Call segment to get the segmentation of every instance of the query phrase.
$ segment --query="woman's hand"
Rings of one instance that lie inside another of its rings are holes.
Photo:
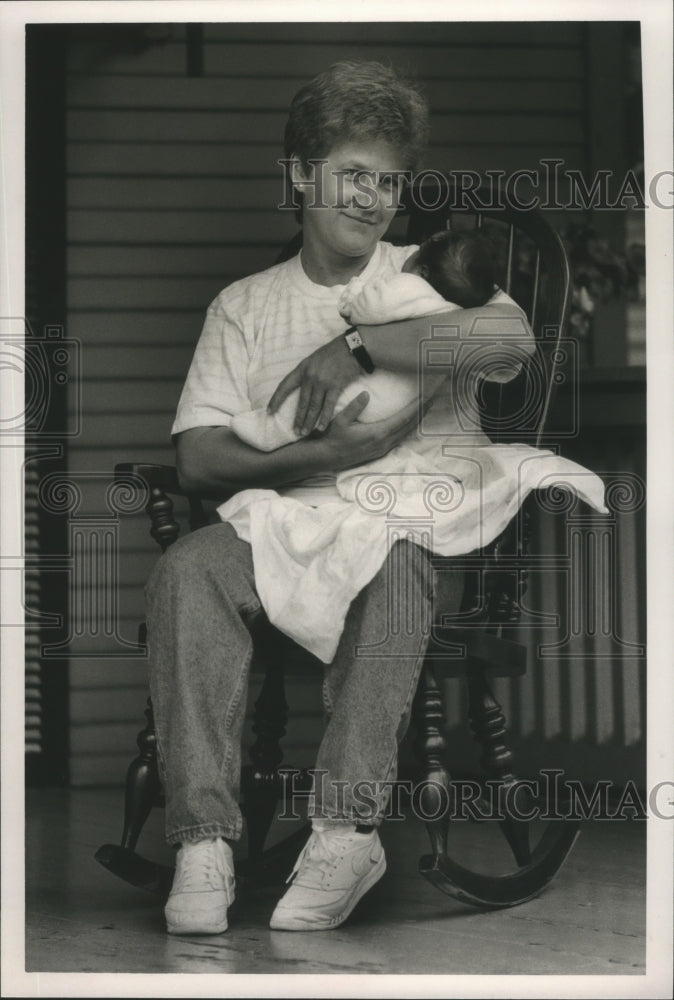
[[[287,396],[296,389],[300,390],[294,425],[295,434],[306,435],[313,430],[323,431],[327,428],[331,420],[337,400],[342,390],[362,374],[362,369],[352,355],[342,334],[316,350],[301,362],[280,383],[268,403],[268,412],[275,412]]]
[[[420,420],[430,405],[431,399],[422,402],[416,398],[393,416],[379,421],[367,423],[357,422],[357,418],[369,401],[369,394],[364,390],[343,409],[327,428],[324,434],[313,443],[323,448],[329,466],[338,471],[380,458],[418,427]]]

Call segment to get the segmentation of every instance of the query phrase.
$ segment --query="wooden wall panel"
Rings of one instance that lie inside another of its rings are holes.
[[[147,141],[158,142],[174,141],[178,137],[184,142],[254,143],[256,137],[268,135],[282,136],[286,118],[286,111],[220,111],[216,114],[193,109],[173,111],[165,115],[153,109],[102,109],[80,110],[70,109],[67,118],[68,137],[74,140],[90,142],[96,140],[111,142]],[[433,113],[432,122],[435,143],[450,140],[455,143],[486,142],[498,144],[503,142],[530,143],[532,134],[538,135],[546,156],[558,141],[582,141],[581,127],[574,115],[537,113],[527,109],[517,110],[511,107],[507,112],[495,110],[489,115],[480,110],[470,114],[458,114],[451,111]]]
[[[196,177],[234,178],[273,178],[278,176],[278,158],[283,155],[280,143],[261,142],[257,145],[219,141],[207,143],[181,142],[177,136],[171,136],[167,141],[153,144],[142,141],[119,142],[70,140],[68,152],[69,177],[111,176],[175,177],[185,180]],[[490,140],[471,142],[461,141],[450,135],[445,143],[432,136],[425,164],[440,169],[456,168],[477,170],[500,169],[511,171],[522,168],[535,168],[545,152],[531,132],[522,143],[502,145],[496,152]],[[553,154],[563,159],[570,168],[579,169],[584,165],[584,143],[564,143],[556,137]]]
[[[219,118],[222,111],[246,109],[257,114],[261,109],[277,111],[284,116],[303,76],[285,75],[274,78],[259,71],[255,77],[256,64],[263,65],[264,59],[258,56],[246,75],[195,78],[186,82],[183,78],[147,77],[139,74],[93,79],[87,75],[72,78],[70,110],[124,108],[136,112],[151,109],[159,114],[174,113],[174,109],[185,110],[211,108],[211,116]],[[499,111],[507,113],[541,110],[568,114],[581,106],[582,92],[579,79],[558,78],[551,67],[547,67],[544,75],[533,87],[530,79],[508,79],[509,72],[501,65],[501,74],[497,88],[490,79],[474,79],[468,92],[461,86],[447,86],[447,81],[463,79],[460,68],[454,65],[455,56],[450,49],[442,78],[430,79],[424,88],[434,115],[453,111],[462,115],[481,114]],[[432,64],[425,50],[410,62],[428,72]],[[276,63],[280,57],[276,49]],[[516,68],[512,62],[510,73]]]

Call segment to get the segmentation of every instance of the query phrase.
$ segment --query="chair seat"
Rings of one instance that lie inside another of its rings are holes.
[[[479,628],[436,626],[433,631],[426,654],[427,659],[432,660],[437,671],[448,677],[464,676],[470,667],[476,667],[491,677],[522,676],[526,671],[526,647],[520,643],[485,631]]]

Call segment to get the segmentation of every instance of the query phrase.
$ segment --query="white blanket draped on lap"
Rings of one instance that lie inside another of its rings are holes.
[[[392,517],[407,537],[443,556],[456,556],[475,551],[493,541],[507,525],[531,490],[559,485],[569,489],[601,513],[606,513],[603,482],[597,475],[570,460],[524,445],[488,445],[471,448],[440,447],[436,446],[421,453],[404,443],[379,460],[337,475],[337,488],[341,498],[313,507],[269,489],[243,490],[217,509],[221,518],[231,522],[240,537],[250,542],[259,597],[271,623],[327,664],[333,660],[351,600],[375,577],[400,532],[391,532]]]

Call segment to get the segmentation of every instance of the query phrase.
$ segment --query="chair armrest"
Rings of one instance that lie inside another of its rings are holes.
[[[127,482],[126,478],[129,474],[140,477],[146,482],[150,490],[156,489],[176,495],[189,496],[179,485],[177,469],[173,466],[143,463],[122,463],[115,466],[114,475],[116,482]]]
[[[176,467],[147,463],[120,463],[115,466],[114,473],[115,482],[138,488],[139,480],[147,486],[148,500],[146,511],[151,521],[150,534],[164,552],[178,538],[180,527],[174,516],[173,503],[168,494],[187,498],[190,509],[190,528],[194,530],[209,523],[199,496],[193,493],[188,493],[180,487]]]

